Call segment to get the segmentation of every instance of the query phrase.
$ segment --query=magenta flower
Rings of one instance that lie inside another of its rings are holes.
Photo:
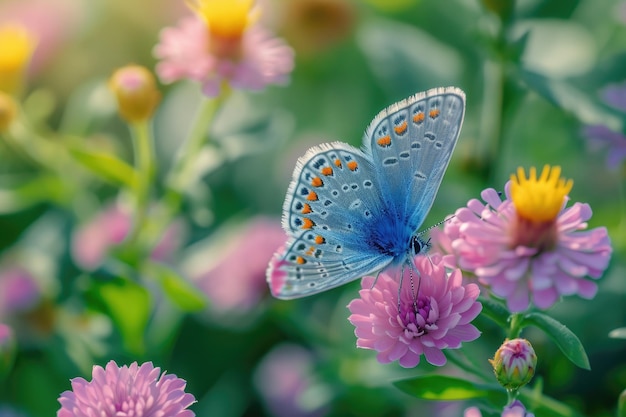
[[[235,88],[258,91],[270,84],[285,84],[294,65],[293,50],[280,39],[255,22],[257,13],[253,6],[253,0],[196,0],[190,2],[196,15],[181,20],[179,26],[166,28],[161,32],[160,42],[154,49],[154,56],[160,60],[155,69],[162,82],[169,83],[183,79],[189,79],[201,83],[203,93],[211,97],[218,96],[225,83]]]
[[[267,261],[272,255],[275,247],[285,242],[285,234],[278,219],[259,217],[244,225],[234,232],[230,232],[231,236],[219,240],[220,253],[207,256],[207,251],[200,251],[196,268],[191,261],[189,275],[196,284],[210,299],[210,307],[219,312],[247,312],[257,305],[267,290],[265,279],[267,265]],[[207,264],[207,259],[217,259],[214,264]]]
[[[626,158],[626,137],[623,133],[614,131],[607,126],[601,125],[590,125],[583,128],[583,135],[587,137],[589,145],[592,150],[596,150],[607,149],[607,155],[606,162],[610,169],[616,169]],[[619,85],[613,85],[606,88],[602,93],[604,101],[611,106],[621,111],[626,113],[626,83]]]
[[[495,353],[494,358],[489,360],[493,367],[496,378],[500,384],[508,390],[517,390],[531,380],[534,375],[537,362],[537,357],[533,348],[528,340],[520,338],[510,340],[506,340]]]
[[[466,207],[457,210],[455,217],[444,226],[444,233],[451,242],[435,243],[435,247],[452,256],[453,261],[458,267],[475,275],[480,283],[490,288],[494,294],[505,299],[511,312],[519,312],[528,308],[531,301],[539,308],[545,309],[551,306],[563,295],[577,295],[591,300],[597,292],[597,284],[585,277],[590,276],[593,280],[600,278],[608,265],[612,250],[606,228],[585,230],[593,212],[588,204],[576,203],[568,209],[564,207],[573,182],[560,179],[560,168],[545,167],[539,180],[533,167],[527,180],[522,169],[505,187],[505,200],[493,189],[484,190],[480,195],[486,204],[474,199],[469,201]],[[451,246],[451,252],[446,252],[446,246]],[[445,259],[450,264],[451,256]]]
[[[171,374],[161,373],[160,368],[155,368],[150,361],[139,366],[135,361],[130,366],[119,367],[114,361],[110,361],[104,369],[100,366],[94,366],[92,373],[92,382],[79,377],[71,380],[72,391],[66,391],[58,398],[62,408],[57,412],[57,417],[132,417],[192,417],[196,414],[187,408],[196,401],[192,394],[185,393],[186,381]]]
[[[405,269],[400,295],[400,303],[398,303],[399,279],[395,279],[386,272],[382,272],[377,278],[369,276],[362,279],[362,288],[359,293],[361,298],[351,301],[348,306],[352,314],[348,320],[356,327],[357,347],[376,350],[378,362],[388,363],[398,360],[402,367],[413,367],[418,366],[422,353],[428,362],[441,367],[447,361],[442,349],[458,349],[462,342],[472,341],[479,337],[480,333],[470,322],[481,312],[482,305],[476,300],[479,294],[478,285],[471,283],[463,286],[461,272],[457,269],[448,275],[440,257],[436,255],[430,258],[418,256],[415,260],[418,270],[414,280],[419,280],[414,286],[410,284],[411,277],[409,270]]]
[[[78,228],[72,237],[71,251],[74,259],[81,268],[91,270],[98,268],[104,261],[112,248],[122,243],[132,229],[132,214],[117,204],[111,204],[95,216],[92,220]],[[174,252],[180,247],[184,233],[184,225],[179,222],[175,221],[166,230],[151,254],[152,259],[158,261],[168,261]]]

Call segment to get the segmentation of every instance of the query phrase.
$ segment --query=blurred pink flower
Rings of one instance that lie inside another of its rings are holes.
[[[348,307],[352,314],[348,319],[355,327],[358,347],[376,350],[378,362],[389,363],[398,360],[400,365],[407,368],[418,366],[422,353],[428,362],[439,367],[447,362],[442,350],[459,348],[462,342],[472,341],[479,337],[480,333],[470,322],[481,312],[482,305],[476,300],[479,294],[478,285],[471,283],[463,286],[461,271],[456,269],[448,275],[439,255],[431,257],[416,257],[417,275],[414,279],[409,268],[404,270],[403,284],[400,290],[400,300],[398,304],[399,279],[395,279],[387,272],[383,271],[377,278],[370,276],[363,278],[361,282],[360,298],[350,302]],[[409,283],[411,279],[419,280],[414,286]]]
[[[171,374],[161,373],[160,368],[155,368],[151,362],[143,363],[140,367],[135,361],[129,366],[119,367],[114,361],[110,361],[104,369],[100,366],[94,366],[92,373],[92,382],[79,377],[71,380],[72,390],[63,392],[59,398],[62,407],[57,413],[57,417],[90,417],[94,416],[105,417],[135,416],[148,417],[192,417],[196,414],[187,408],[196,401],[192,394],[185,393],[186,381]]]
[[[618,167],[626,158],[626,136],[621,132],[617,132],[604,125],[591,125],[583,127],[582,134],[587,138],[591,151],[607,149],[607,155],[606,162],[609,168],[614,169]],[[606,88],[602,93],[604,101],[611,106],[621,111],[626,113],[626,83],[618,85],[612,85]]]
[[[230,238],[230,242],[223,243],[224,250],[215,264],[206,269],[199,268],[191,273],[191,277],[198,287],[207,294],[210,300],[210,307],[217,311],[226,312],[238,311],[243,312],[248,311],[257,305],[267,290],[265,278],[268,259],[272,257],[275,248],[284,242],[285,234],[278,219],[259,217],[253,219],[237,231],[235,235]]]
[[[519,400],[515,400],[509,405],[504,408],[502,412],[501,417],[534,417],[533,413],[527,411],[523,404]],[[464,417],[482,417],[482,413],[480,411],[477,407],[468,407],[464,413]]]
[[[557,186],[550,188],[553,180],[559,176],[561,170],[555,167],[551,174],[548,166],[540,179],[519,186],[529,192],[530,209],[524,206],[525,198],[519,198],[518,205],[511,195],[512,181],[505,185],[505,200],[493,189],[485,189],[480,195],[486,204],[474,199],[469,201],[466,207],[457,210],[455,217],[444,225],[443,233],[447,239],[443,239],[438,233],[433,235],[434,247],[454,257],[452,261],[447,257],[446,264],[455,263],[458,267],[475,275],[480,283],[490,288],[496,296],[505,298],[509,309],[516,313],[528,308],[531,300],[537,307],[545,309],[553,305],[561,295],[577,294],[584,298],[594,298],[598,284],[584,277],[600,278],[608,265],[612,250],[606,228],[585,230],[593,212],[588,204],[576,203],[568,208],[563,208],[568,198]],[[520,207],[529,212],[521,215]],[[445,251],[451,244],[451,252]]]
[[[261,360],[254,374],[254,382],[271,414],[277,417],[311,417],[325,415],[327,410],[325,406],[329,399],[319,394],[324,391],[318,388],[312,391],[316,384],[312,374],[315,367],[315,362],[311,352],[300,346],[293,344],[284,344],[276,347],[272,350]]]
[[[288,77],[294,66],[292,49],[281,40],[277,38],[255,21],[252,1],[237,0],[230,5],[222,0],[197,0],[192,3],[196,15],[182,19],[177,27],[166,28],[161,32],[160,41],[154,48],[154,56],[160,60],[155,69],[162,82],[169,83],[183,79],[188,79],[202,83],[203,94],[213,97],[218,95],[226,83],[237,89],[258,91],[270,84],[283,84],[288,81]]]
[[[73,236],[71,249],[74,260],[82,268],[89,270],[95,269],[102,264],[111,248],[122,243],[132,228],[132,214],[117,204],[111,204],[95,216],[91,221],[77,229]],[[184,233],[184,228],[182,223],[175,221],[166,230],[152,253],[151,258],[157,261],[168,261],[181,244],[181,240]]]
[[[0,320],[15,313],[25,312],[37,306],[42,296],[42,291],[32,274],[25,269],[19,266],[10,266],[0,271]]]

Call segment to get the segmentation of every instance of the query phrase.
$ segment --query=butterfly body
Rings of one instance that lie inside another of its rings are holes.
[[[279,298],[296,298],[320,292],[392,266],[399,266],[411,260],[427,246],[421,238],[418,230],[430,209],[457,140],[464,114],[465,95],[460,89],[450,87],[435,89],[414,95],[385,109],[376,116],[366,131],[361,150],[339,141],[312,147],[297,163],[283,206],[283,226],[290,237],[283,251],[277,253],[268,270],[268,281],[273,294]]]

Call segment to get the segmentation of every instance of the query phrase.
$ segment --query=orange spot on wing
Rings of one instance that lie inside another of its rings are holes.
[[[308,214],[312,212],[310,205],[305,203],[301,211],[302,214]]]
[[[317,235],[315,238],[315,243],[317,244],[321,244],[325,243],[325,238],[323,236]]]
[[[324,167],[321,169],[321,173],[326,176],[334,175],[333,174],[333,169],[330,167]]]
[[[429,113],[429,117],[432,119],[434,119],[439,116],[440,112],[440,110],[435,108],[433,109],[431,109]]]
[[[334,162],[335,166],[339,167],[340,169],[342,165],[342,164],[340,160],[338,159],[337,158]]]
[[[352,171],[355,171],[357,169],[358,165],[356,161],[351,161],[347,163],[348,168]]]
[[[318,177],[314,177],[311,182],[311,185],[315,187],[320,187],[323,185],[323,181]]]
[[[301,264],[305,264],[306,262],[306,261],[303,257],[299,256],[296,259],[296,263]]]
[[[396,134],[400,135],[404,134],[407,130],[408,126],[406,120],[405,120],[399,125],[394,127],[394,130]]]
[[[303,218],[302,220],[302,222],[303,220],[302,229],[310,229],[314,227],[315,225],[315,224],[311,219],[307,218]]]
[[[382,137],[377,140],[377,144],[382,147],[387,147],[391,145],[391,138],[389,135],[385,135],[387,136]]]
[[[307,250],[306,255],[311,256],[315,251],[315,247],[312,246]]]
[[[311,190],[307,196],[307,200],[310,201],[317,201],[318,199],[318,197],[316,193],[312,191]]]
[[[420,111],[421,112],[416,113],[413,117],[413,121],[416,123],[421,123],[424,121],[425,117],[424,113]]]

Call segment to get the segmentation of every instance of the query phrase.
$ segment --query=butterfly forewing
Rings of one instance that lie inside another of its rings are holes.
[[[457,141],[464,114],[465,94],[457,88],[439,88],[415,95],[384,110],[373,120],[364,137],[364,146],[371,154],[376,167],[383,198],[390,208],[406,225],[408,232],[414,232],[420,226],[431,207]]]

